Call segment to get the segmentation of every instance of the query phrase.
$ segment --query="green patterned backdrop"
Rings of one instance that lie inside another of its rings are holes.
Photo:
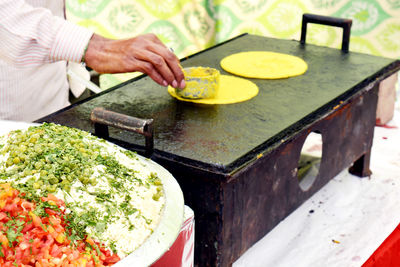
[[[400,0],[174,0],[67,0],[67,18],[75,23],[92,29],[99,34],[112,38],[127,38],[143,33],[156,33],[168,47],[173,48],[175,52],[180,58],[245,32],[272,37],[299,40],[302,14],[311,13],[352,19],[353,23],[351,33],[350,50],[375,55],[394,58],[400,58]],[[307,35],[307,42],[319,45],[340,48],[341,44],[341,29],[331,27],[309,24]],[[117,75],[101,75],[101,88],[107,88],[130,78],[135,75],[130,73]]]

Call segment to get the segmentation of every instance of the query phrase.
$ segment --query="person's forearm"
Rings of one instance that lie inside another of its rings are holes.
[[[40,8],[32,7],[22,0],[0,0],[0,58],[11,64],[19,67],[40,65],[61,60],[80,62],[82,58],[84,49],[89,39],[93,33],[89,30],[66,21],[62,18],[54,16],[50,11],[44,8]]]

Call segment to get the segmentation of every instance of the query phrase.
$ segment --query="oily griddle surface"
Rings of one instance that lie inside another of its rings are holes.
[[[341,101],[345,100],[362,89],[374,79],[381,79],[384,74],[399,68],[399,61],[352,52],[346,54],[339,50],[307,44],[303,46],[297,41],[274,39],[252,35],[244,35],[192,56],[182,62],[182,67],[195,66],[205,66],[217,68],[224,74],[228,74],[218,65],[221,59],[231,54],[243,51],[271,51],[295,55],[305,60],[309,66],[307,72],[303,75],[286,79],[270,80],[249,79],[259,86],[259,94],[254,98],[245,102],[226,105],[202,105],[180,102],[169,95],[166,88],[156,84],[147,76],[127,82],[88,100],[41,119],[40,121],[50,121],[94,132],[94,128],[90,120],[90,113],[94,107],[102,107],[117,112],[141,118],[153,118],[155,129],[155,151],[175,160],[205,167],[220,169],[229,172],[255,158],[258,153],[267,151],[280,141],[301,130],[304,125],[329,112]],[[110,128],[111,137],[136,144],[143,144],[144,137]]]

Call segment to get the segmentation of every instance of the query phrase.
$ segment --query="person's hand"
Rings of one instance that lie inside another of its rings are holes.
[[[157,83],[164,86],[170,85],[176,88],[178,87],[183,88],[185,87],[184,75],[180,66],[179,61],[175,54],[171,51],[160,41],[156,35],[152,34],[144,34],[130,39],[120,40],[116,40],[108,39],[96,34],[94,34],[89,43],[84,60],[87,66],[100,73],[119,73],[139,71],[148,75]]]

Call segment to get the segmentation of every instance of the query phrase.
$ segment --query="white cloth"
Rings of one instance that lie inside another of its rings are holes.
[[[82,95],[86,88],[86,85],[81,82],[80,80],[76,79],[73,77],[71,77],[70,73],[71,71],[77,75],[82,79],[87,82],[91,81],[90,80],[90,74],[82,64],[80,64],[73,62],[69,62],[67,68],[68,79],[70,90],[74,96],[75,97],[77,98]]]
[[[60,0],[0,0],[0,119],[6,119],[32,121],[62,108],[68,105],[68,86],[66,70],[67,61],[80,62],[86,47],[93,33],[91,30],[73,24],[64,19],[64,2]]]

